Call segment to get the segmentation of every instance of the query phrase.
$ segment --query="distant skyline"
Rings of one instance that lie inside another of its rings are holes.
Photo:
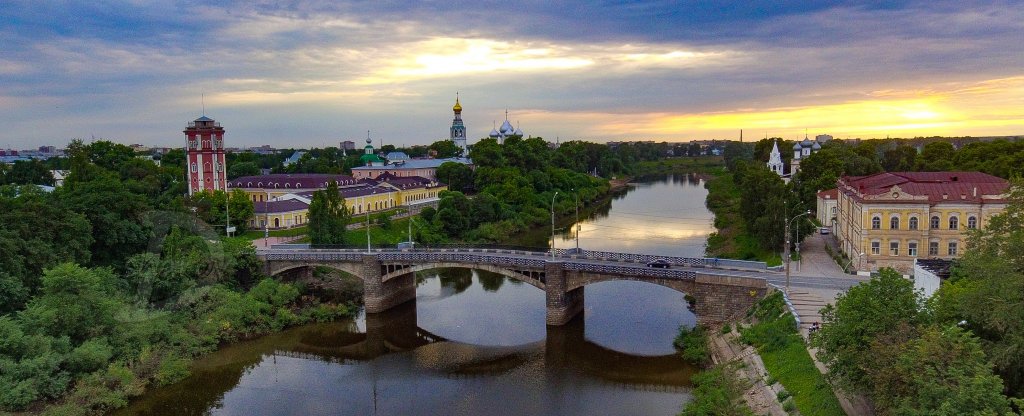
[[[354,2],[321,0],[265,1],[177,1],[173,2],[13,0],[0,10],[0,123],[0,148],[26,149],[46,145],[64,146],[71,138],[103,138],[121,143],[181,147],[185,125],[201,115],[205,95],[206,115],[225,125],[227,146],[324,147],[346,140],[362,141],[370,129],[375,144],[415,145],[447,138],[456,91],[460,96],[470,145],[504,120],[504,113],[527,134],[551,139],[679,141],[738,138],[740,128],[751,141],[769,135],[791,140],[823,133],[839,138],[1023,135],[1024,127],[1024,5],[1019,2],[943,1],[632,2],[596,5],[588,1],[528,1],[516,3],[486,1]]]

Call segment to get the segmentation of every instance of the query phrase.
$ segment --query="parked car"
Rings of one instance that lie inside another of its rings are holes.
[[[827,227],[822,227],[819,229],[819,233],[822,235],[826,235],[830,234],[830,229]]]
[[[657,259],[647,263],[648,268],[649,267],[656,268],[671,268],[672,263],[669,261],[665,259]]]

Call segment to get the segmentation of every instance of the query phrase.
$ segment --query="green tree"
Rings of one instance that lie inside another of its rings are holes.
[[[892,367],[885,369],[893,377],[876,381],[874,397],[877,405],[893,414],[906,415],[980,415],[984,414],[997,415],[1008,414],[1010,409],[1007,398],[1002,395],[1003,384],[999,377],[992,373],[991,364],[987,359],[978,340],[968,331],[952,325],[946,328],[933,326],[923,329],[921,336],[908,342],[901,347]]]
[[[5,172],[0,171],[0,185],[5,184],[17,184],[54,185],[54,179],[52,174],[44,162],[35,160],[29,161],[17,161]]]
[[[946,141],[937,141],[926,144],[920,155],[916,159],[915,169],[919,171],[949,171],[954,169],[954,159],[956,150],[952,144]]]
[[[228,179],[234,179],[245,176],[254,176],[259,174],[259,166],[254,162],[241,162],[233,164],[229,164],[228,173]]]
[[[830,381],[842,388],[860,392],[871,392],[874,387],[870,375],[882,362],[872,349],[872,344],[875,340],[887,337],[897,338],[900,332],[915,327],[926,319],[921,312],[923,301],[918,293],[914,291],[913,284],[893,269],[885,268],[869,281],[857,285],[837,297],[835,306],[827,305],[822,311],[822,326],[812,339],[812,345],[819,348],[818,359],[829,368],[828,376]]]
[[[456,157],[461,155],[461,150],[452,140],[442,140],[432,143],[428,148],[436,153],[435,158],[447,158]]]
[[[346,228],[350,214],[338,190],[337,182],[331,182],[326,189],[315,192],[309,207],[309,235],[313,244],[344,244]]]
[[[888,172],[901,172],[912,171],[915,166],[917,155],[917,150],[913,147],[905,145],[899,145],[884,152],[881,163],[883,169]]]
[[[439,166],[436,173],[438,180],[448,184],[450,190],[465,192],[473,189],[474,179],[474,173],[471,167],[461,163],[451,162],[446,162]]]
[[[1012,182],[1007,207],[1003,212],[990,218],[986,227],[970,233],[967,242],[968,248],[954,269],[954,276],[948,284],[942,285],[936,295],[934,302],[937,317],[940,321],[950,323],[960,322],[980,337],[986,354],[991,358],[1010,391],[1019,397],[1024,395],[1024,305],[1024,180],[1017,179]]]
[[[750,161],[753,159],[754,151],[754,146],[749,143],[743,143],[732,141],[726,143],[723,153],[723,156],[727,169],[734,170],[739,161]]]
[[[30,302],[20,318],[30,329],[56,337],[68,336],[76,345],[90,338],[108,334],[116,324],[115,315],[121,305],[116,296],[110,296],[116,285],[113,275],[107,269],[87,269],[71,263],[65,263],[43,272],[41,293]]]
[[[128,190],[118,179],[105,176],[89,181],[68,183],[57,191],[60,201],[69,208],[84,215],[92,226],[92,237],[93,241],[91,249],[93,262],[100,265],[110,265],[119,263],[145,248],[150,236],[150,231],[144,215],[150,208],[144,197]]]

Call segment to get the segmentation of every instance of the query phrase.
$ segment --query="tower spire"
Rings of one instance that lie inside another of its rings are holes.
[[[743,143],[743,129],[741,129],[740,134],[740,142]]]

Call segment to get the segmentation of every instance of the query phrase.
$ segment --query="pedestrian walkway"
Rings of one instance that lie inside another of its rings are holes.
[[[815,233],[805,239],[801,244],[801,261],[792,263],[791,268],[791,275],[797,276],[849,277],[833,259],[825,249],[826,243],[825,239],[832,237],[828,235],[823,235]]]

